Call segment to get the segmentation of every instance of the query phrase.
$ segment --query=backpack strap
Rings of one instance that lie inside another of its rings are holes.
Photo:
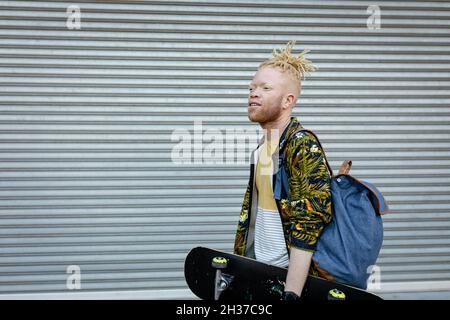
[[[351,170],[352,162],[351,160],[344,160],[344,161],[341,166],[339,170],[338,175],[345,174],[345,175],[349,174],[350,168]]]

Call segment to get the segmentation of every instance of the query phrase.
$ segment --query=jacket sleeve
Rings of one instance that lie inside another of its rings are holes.
[[[286,154],[287,160],[287,169],[289,173],[289,190],[291,197],[291,201],[283,199],[280,204],[285,208],[284,213],[288,215],[288,219],[290,223],[290,232],[289,239],[290,245],[300,249],[311,251],[315,251],[318,239],[322,232],[325,225],[332,221],[331,193],[331,177],[327,168],[325,160],[324,153],[316,139],[313,135],[307,132],[299,132],[292,138],[287,146]]]
[[[249,201],[251,188],[249,181],[244,197],[240,214],[239,220],[235,237],[234,250],[234,254],[240,255],[244,256],[246,252],[245,253],[246,247],[246,243],[245,238],[249,228],[249,214],[248,216],[249,211],[250,199]]]

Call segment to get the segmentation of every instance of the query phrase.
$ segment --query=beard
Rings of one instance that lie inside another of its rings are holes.
[[[250,121],[255,122],[262,124],[274,121],[278,119],[282,113],[281,104],[283,99],[281,95],[278,99],[269,104],[262,104],[264,105],[259,107],[248,109],[248,117]]]

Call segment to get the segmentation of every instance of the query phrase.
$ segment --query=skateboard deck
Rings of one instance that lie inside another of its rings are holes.
[[[283,291],[288,269],[262,263],[249,258],[204,247],[196,247],[190,251],[185,260],[184,272],[186,281],[191,291],[198,297],[204,300],[279,300]],[[378,296],[361,289],[329,281],[309,274],[301,296],[302,300],[346,300],[350,301],[357,300],[383,300]]]

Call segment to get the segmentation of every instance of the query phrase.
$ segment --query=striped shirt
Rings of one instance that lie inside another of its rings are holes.
[[[258,207],[255,225],[255,256],[258,261],[282,267],[287,267],[289,262],[288,254],[285,241],[281,220],[273,194],[271,181],[272,175],[271,173],[273,164],[271,155],[278,144],[278,140],[267,143],[267,139],[261,147],[256,170],[256,186],[258,194]]]
[[[262,208],[258,207],[255,228],[255,254],[256,260],[280,267],[287,267],[289,263],[289,259],[283,233],[282,226],[278,211],[266,210]]]

